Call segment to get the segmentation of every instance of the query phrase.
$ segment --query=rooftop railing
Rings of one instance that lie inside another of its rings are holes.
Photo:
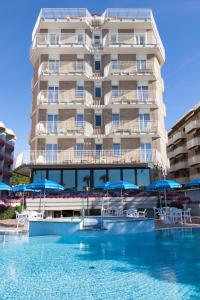
[[[15,168],[18,168],[23,165],[58,165],[90,164],[116,164],[118,163],[127,165],[133,163],[147,163],[162,164],[162,159],[160,153],[155,149],[143,151],[143,150],[136,149],[134,150],[103,150],[99,151],[95,150],[70,150],[50,151],[40,150],[26,151],[20,154],[17,158],[15,162]]]

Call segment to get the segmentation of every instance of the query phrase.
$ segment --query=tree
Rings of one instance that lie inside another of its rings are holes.
[[[12,181],[12,185],[24,184],[28,184],[30,181],[29,182],[29,177],[22,175],[18,174],[14,172],[13,174]]]

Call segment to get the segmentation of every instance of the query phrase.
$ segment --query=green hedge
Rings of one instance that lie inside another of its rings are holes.
[[[2,208],[0,211],[0,220],[11,219],[15,219],[16,217],[15,211],[16,213],[16,211],[21,212],[22,210],[22,206],[16,206],[18,207],[14,207]]]

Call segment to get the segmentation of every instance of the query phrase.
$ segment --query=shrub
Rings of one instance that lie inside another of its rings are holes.
[[[22,206],[18,206],[16,207],[12,207],[4,208],[0,209],[0,220],[11,219],[15,219],[16,215],[15,213],[16,211],[21,212],[22,208]]]

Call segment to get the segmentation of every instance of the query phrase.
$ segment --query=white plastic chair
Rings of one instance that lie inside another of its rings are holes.
[[[191,223],[192,222],[191,213],[191,208],[187,208],[183,213],[184,219],[185,224],[186,222],[190,222]]]
[[[128,217],[131,217],[138,218],[139,216],[137,209],[128,209],[126,213],[127,218]]]
[[[27,213],[20,213],[16,211],[15,213],[16,213],[17,228],[17,230],[20,224],[25,225],[26,221],[27,223],[28,217]]]
[[[29,222],[31,220],[39,220],[43,219],[44,215],[44,212],[30,211],[28,213],[28,218]]]
[[[147,209],[142,210],[144,211],[138,211],[139,218],[140,217],[141,217],[145,218],[146,216]]]

